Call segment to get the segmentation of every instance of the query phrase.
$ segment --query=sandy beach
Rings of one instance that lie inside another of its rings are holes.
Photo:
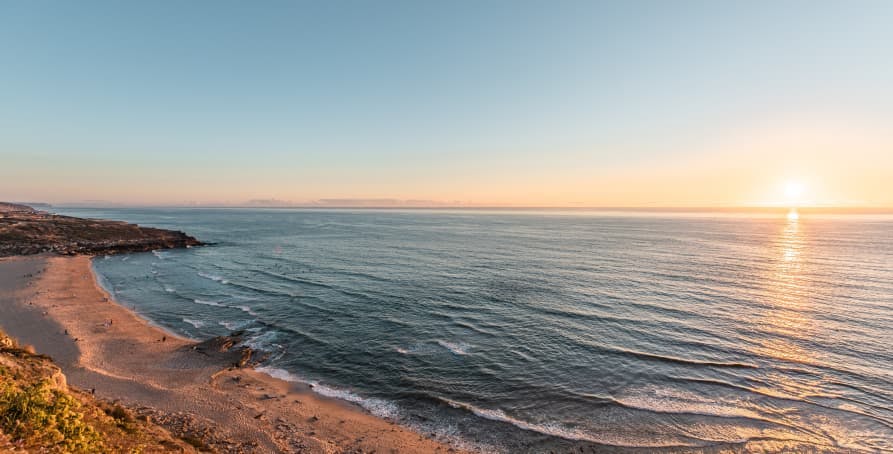
[[[177,433],[186,433],[203,439],[207,446],[221,452],[297,452],[326,453],[457,452],[453,447],[372,415],[358,406],[316,394],[305,385],[280,380],[249,368],[231,367],[235,361],[231,354],[213,351],[216,346],[179,337],[150,324],[114,301],[96,282],[88,256],[32,256],[4,258],[0,263],[0,327],[23,344],[33,345],[36,351],[51,356],[64,372],[70,385],[91,392],[101,399],[116,400]]]

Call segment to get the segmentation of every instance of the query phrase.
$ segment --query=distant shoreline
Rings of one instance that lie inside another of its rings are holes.
[[[269,206],[251,205],[99,205],[59,204],[60,205],[47,205],[52,208],[65,209],[259,209],[282,210],[368,210],[397,211],[401,210],[424,211],[498,211],[502,212],[523,211],[569,212],[637,213],[719,213],[763,214],[786,213],[793,208],[805,214],[860,215],[893,215],[893,207],[796,207],[792,206],[740,207],[564,207],[542,206],[373,206],[332,206],[310,205]]]

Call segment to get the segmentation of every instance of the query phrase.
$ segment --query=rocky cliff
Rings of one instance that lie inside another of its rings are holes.
[[[0,256],[25,255],[44,253],[53,253],[66,255],[83,254],[105,254],[148,251],[159,249],[181,248],[202,245],[200,241],[182,232],[140,226],[123,222],[80,218],[58,215],[36,210],[23,205],[0,203]]]

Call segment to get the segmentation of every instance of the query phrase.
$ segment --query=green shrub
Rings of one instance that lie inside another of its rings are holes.
[[[63,452],[105,452],[101,437],[91,426],[84,421],[84,415],[80,410],[80,403],[71,396],[57,389],[53,388],[50,381],[46,379],[20,387],[6,377],[0,377],[0,429],[15,441],[22,440],[27,445],[37,445]]]

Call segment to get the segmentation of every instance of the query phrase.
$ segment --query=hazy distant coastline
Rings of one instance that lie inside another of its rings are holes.
[[[248,209],[336,209],[359,210],[454,210],[487,211],[588,212],[623,213],[699,213],[784,214],[794,209],[803,214],[878,215],[893,214],[893,207],[853,206],[670,206],[529,206],[484,205],[437,203],[417,203],[413,201],[406,202],[396,199],[325,199],[341,201],[337,203],[292,203],[288,202],[262,203],[258,201],[251,201],[243,203],[189,203],[155,204],[94,203],[80,202],[39,204],[44,207],[73,208],[157,208]]]

